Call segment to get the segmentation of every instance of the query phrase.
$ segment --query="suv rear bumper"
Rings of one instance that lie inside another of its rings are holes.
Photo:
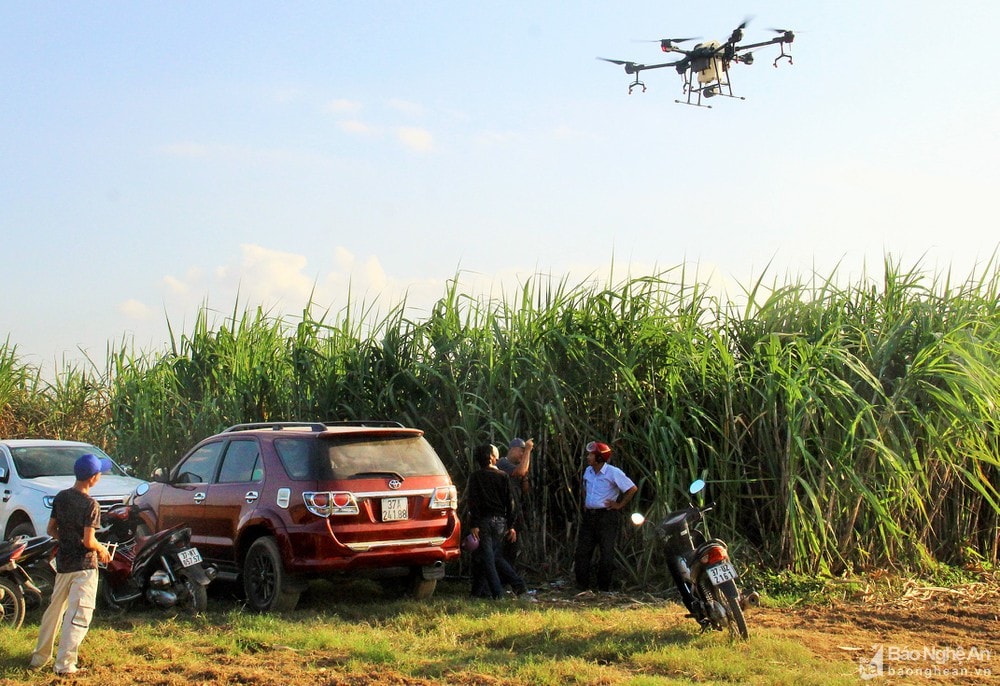
[[[288,534],[289,538],[285,542],[286,560],[285,567],[287,572],[294,575],[319,576],[331,573],[358,571],[369,569],[436,566],[458,559],[461,553],[459,545],[459,530],[455,526],[450,536],[399,540],[357,542],[346,545],[338,543],[328,535],[302,532]]]

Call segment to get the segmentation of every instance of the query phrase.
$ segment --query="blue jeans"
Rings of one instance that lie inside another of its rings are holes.
[[[502,598],[504,594],[504,584],[510,584],[516,594],[524,593],[526,584],[503,554],[503,545],[506,532],[506,524],[503,517],[486,517],[478,523],[480,543],[473,555],[473,572],[472,595],[478,597]]]

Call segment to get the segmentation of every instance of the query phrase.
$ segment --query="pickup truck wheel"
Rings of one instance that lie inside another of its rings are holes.
[[[15,526],[10,532],[7,538],[12,539],[22,535],[33,537],[36,535],[35,530],[31,522],[23,522]]]
[[[414,581],[412,589],[413,598],[419,600],[424,600],[429,598],[434,594],[437,583],[436,579],[427,580],[427,579],[418,578]]]
[[[257,539],[251,546],[244,561],[243,570],[243,581],[247,603],[252,610],[259,612],[285,612],[293,610],[299,599],[300,591],[287,590],[287,580],[279,550],[274,538],[269,536]]]

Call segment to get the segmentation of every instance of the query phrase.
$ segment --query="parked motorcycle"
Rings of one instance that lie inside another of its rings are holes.
[[[137,535],[136,531],[141,521],[135,505],[118,505],[102,516],[102,527],[97,533],[98,540],[107,545],[112,555],[110,562],[99,570],[98,601],[110,609],[123,610],[141,598],[160,608],[174,607],[193,613],[203,612],[207,607],[207,586],[216,576],[216,568],[203,564],[200,552],[190,543],[191,529],[180,525],[155,533],[148,537]]]
[[[41,592],[34,585],[26,571],[18,563],[27,547],[28,537],[22,536],[0,543],[0,623],[13,629],[19,628],[23,622],[26,610],[25,596],[37,597],[40,603]]]
[[[749,635],[744,613],[748,606],[759,604],[759,595],[755,592],[745,595],[737,587],[738,574],[730,559],[726,542],[710,536],[704,515],[713,509],[714,504],[697,506],[692,504],[687,508],[669,513],[656,530],[666,548],[670,574],[691,617],[699,623],[703,630],[729,628],[730,632],[746,640]],[[699,494],[705,489],[705,481],[698,479],[690,485],[689,492],[693,497]],[[636,513],[632,515],[633,524],[640,525],[646,522],[644,515]]]
[[[50,597],[54,586],[56,573],[54,557],[58,543],[56,539],[47,535],[30,537],[24,536],[20,537],[25,543],[25,547],[17,561],[19,567],[27,573],[34,587],[24,594],[26,611],[30,612],[42,608],[46,599]]]

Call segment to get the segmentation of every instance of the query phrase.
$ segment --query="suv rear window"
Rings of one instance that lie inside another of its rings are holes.
[[[274,446],[289,477],[294,480],[333,480],[390,475],[408,476],[447,475],[445,468],[429,443],[421,436],[402,436],[321,439],[292,437],[275,439]]]

